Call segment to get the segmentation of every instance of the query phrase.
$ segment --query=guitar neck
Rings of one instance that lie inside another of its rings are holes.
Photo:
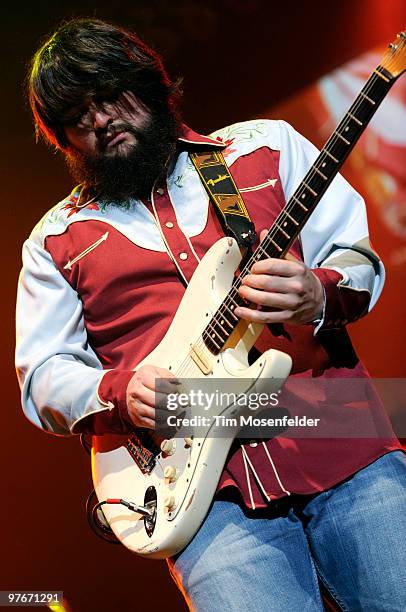
[[[244,276],[255,262],[268,257],[277,258],[284,257],[343,164],[396,79],[395,79],[383,68],[379,65],[369,78],[362,90],[326,143],[315,161],[298,187],[278,216],[266,237],[247,263],[247,271],[242,271],[240,278]]]
[[[400,32],[395,42],[391,43],[380,64],[373,72],[352,105],[326,143],[315,161],[298,187],[276,219],[268,233],[235,279],[229,292],[203,332],[202,339],[207,348],[214,354],[220,353],[239,322],[239,318],[233,312],[236,306],[244,306],[248,305],[238,293],[242,280],[256,262],[268,258],[283,258],[290,248],[363,132],[396,79],[406,68],[406,32]]]

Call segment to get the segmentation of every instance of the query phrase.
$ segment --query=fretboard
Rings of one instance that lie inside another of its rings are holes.
[[[281,258],[285,256],[334,178],[396,79],[391,76],[381,65],[371,75],[354,102],[326,143],[315,161],[298,187],[276,219],[265,238],[258,247],[235,279],[229,292],[203,332],[202,339],[212,353],[217,354],[221,351],[240,320],[233,312],[237,306],[248,306],[238,292],[242,280],[256,262],[266,258]]]

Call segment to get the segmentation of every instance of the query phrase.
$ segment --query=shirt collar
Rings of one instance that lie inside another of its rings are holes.
[[[182,124],[180,130],[180,134],[178,137],[178,141],[182,141],[180,142],[193,145],[208,145],[217,147],[220,149],[226,148],[227,144],[218,137],[217,138],[213,138],[199,134],[184,124]]]

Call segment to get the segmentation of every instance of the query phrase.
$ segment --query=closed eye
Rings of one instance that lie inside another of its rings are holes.
[[[76,109],[67,113],[64,117],[62,122],[64,126],[69,127],[76,126],[84,120],[87,113],[87,108],[83,108],[79,110]]]

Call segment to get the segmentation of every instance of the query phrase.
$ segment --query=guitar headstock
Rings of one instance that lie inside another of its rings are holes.
[[[388,45],[388,49],[381,60],[380,65],[395,78],[404,72],[406,68],[406,30],[405,30],[397,34],[397,39]]]

